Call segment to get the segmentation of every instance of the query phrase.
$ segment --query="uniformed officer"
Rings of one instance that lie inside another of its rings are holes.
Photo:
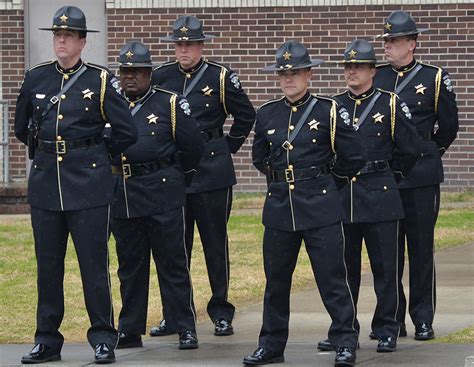
[[[384,41],[385,56],[389,64],[379,65],[374,84],[383,89],[396,92],[407,104],[412,116],[412,120],[422,140],[420,157],[410,174],[400,182],[400,191],[405,215],[405,219],[401,221],[399,237],[399,285],[400,303],[397,318],[401,326],[400,335],[406,335],[405,321],[406,301],[402,284],[402,278],[404,265],[405,237],[407,241],[409,264],[410,297],[409,312],[415,327],[415,340],[426,340],[434,338],[433,322],[436,297],[434,256],[434,229],[439,209],[440,184],[443,180],[443,167],[441,158],[455,138],[458,130],[458,114],[452,82],[448,73],[441,68],[421,63],[414,58],[418,34],[428,29],[418,29],[412,17],[404,11],[394,11],[384,23],[384,33],[380,36]]]
[[[399,220],[403,218],[403,210],[398,188],[396,182],[406,176],[415,163],[419,155],[419,139],[415,128],[410,119],[410,113],[405,103],[400,101],[396,94],[373,87],[373,78],[376,72],[375,65],[377,63],[374,50],[371,44],[365,40],[352,40],[344,51],[344,75],[348,90],[336,96],[336,100],[346,107],[367,150],[368,161],[365,165],[342,191],[344,214],[344,230],[346,249],[345,255],[349,282],[356,306],[357,304],[360,285],[362,239],[366,245],[374,280],[374,286],[377,298],[377,304],[372,322],[372,329],[379,339],[377,352],[395,352],[399,329],[396,317],[398,305],[397,253]],[[318,350],[332,350],[332,344],[327,339],[318,343]]]
[[[232,203],[232,185],[237,184],[231,154],[236,153],[244,142],[254,123],[255,111],[243,89],[239,78],[235,72],[220,64],[202,58],[204,41],[214,37],[203,33],[202,21],[193,16],[182,16],[175,21],[171,35],[161,40],[174,42],[176,60],[162,65],[154,70],[152,80],[153,84],[181,93],[189,100],[193,114],[199,123],[202,135],[206,143],[205,150],[192,183],[187,189],[186,214],[186,245],[190,262],[194,235],[194,225],[197,224],[204,252],[212,294],[206,310],[215,326],[214,335],[221,336],[233,334],[232,320],[234,315],[235,307],[228,301],[229,279],[229,263],[227,225]],[[150,335],[155,336],[165,335],[177,331],[170,329],[163,320],[158,327],[152,328]],[[234,120],[229,133],[224,136],[223,126],[229,114],[233,116]]]
[[[171,329],[179,331],[179,349],[194,349],[198,347],[195,325],[195,316],[191,283],[184,238],[185,173],[190,175],[198,163],[204,149],[204,145],[197,122],[192,116],[188,102],[180,95],[151,85],[152,64],[148,48],[140,42],[129,42],[122,47],[119,58],[121,86],[139,133],[138,141],[113,161],[112,169],[119,181],[112,209],[112,231],[116,240],[119,268],[118,272],[122,299],[122,307],[119,317],[119,342],[117,348],[142,347],[141,335],[146,331],[150,267],[150,249],[155,261],[166,320]],[[179,149],[181,160],[174,159]]]
[[[40,29],[53,31],[53,46],[57,60],[38,65],[27,71],[16,105],[15,126],[15,135],[32,150],[36,147],[29,178],[28,191],[37,260],[38,290],[37,323],[34,349],[22,358],[22,363],[41,363],[60,359],[63,337],[59,331],[64,311],[64,295],[63,291],[64,261],[68,237],[71,233],[79,262],[86,305],[91,325],[87,333],[89,342],[95,350],[95,363],[110,363],[115,361],[114,350],[118,335],[114,328],[108,266],[108,239],[109,205],[112,200],[115,187],[109,157],[119,154],[136,141],[137,133],[125,102],[116,89],[118,82],[104,67],[82,62],[81,53],[86,44],[86,33],[95,31],[87,29],[85,16],[79,8],[72,6],[61,7],[54,15],[52,27]],[[101,134],[107,121],[112,125],[110,138],[106,144]]]
[[[335,180],[344,186],[366,162],[366,155],[360,139],[353,128],[348,110],[331,99],[312,95],[308,92],[308,84],[312,76],[311,67],[321,64],[323,60],[311,60],[306,47],[295,41],[287,41],[276,51],[276,64],[264,68],[278,72],[283,98],[270,101],[260,107],[257,114],[252,154],[255,167],[267,176],[269,184],[263,211],[263,222],[265,229],[263,243],[264,264],[266,279],[263,318],[258,347],[253,354],[245,357],[242,363],[252,365],[282,362],[288,336],[289,304],[291,281],[302,240],[304,240],[323,302],[332,319],[329,335],[331,341],[336,347],[336,366],[355,365],[358,337],[355,305],[347,281],[344,258],[344,245],[340,196]]]

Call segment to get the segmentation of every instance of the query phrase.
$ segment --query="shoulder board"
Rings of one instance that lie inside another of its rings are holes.
[[[346,94],[347,91],[344,91],[344,92],[333,95],[333,99],[335,97],[341,96],[345,94]]]
[[[34,66],[27,70],[29,71],[33,70],[37,68],[53,64],[55,61],[56,60],[52,60],[38,64]]]
[[[331,97],[323,96],[315,94],[312,95],[315,97],[319,100],[324,100],[328,102],[333,103],[333,102],[336,103],[336,107],[338,104],[336,100],[335,100]]]
[[[397,94],[391,91],[388,91],[380,88],[376,88],[376,90],[382,93],[391,95],[393,94]],[[398,98],[398,95],[397,96]]]
[[[210,65],[212,65],[218,67],[222,69],[222,68],[226,70],[227,70],[229,69],[225,66],[216,62],[205,59],[205,62]]]
[[[154,71],[163,67],[173,65],[177,63],[177,61],[175,60],[173,61],[171,61],[160,64],[154,67],[153,70]]]
[[[178,95],[178,94],[172,91],[160,88],[161,87],[153,86],[152,88],[157,91],[165,93],[172,95]]]
[[[84,63],[84,64],[89,67],[97,69],[101,71],[105,71],[105,72],[109,73],[109,71],[106,67],[99,65],[87,62]]]
[[[422,62],[417,62],[423,66],[429,67],[434,69],[437,70],[442,70],[442,68],[434,65],[429,64]]]
[[[391,64],[389,63],[384,63],[382,64],[377,64],[376,66],[377,70],[379,68],[387,67],[391,67]]]
[[[277,99],[273,99],[266,102],[257,108],[259,109],[263,108],[263,107],[268,105],[274,103],[278,102],[284,99],[284,96],[281,97]]]

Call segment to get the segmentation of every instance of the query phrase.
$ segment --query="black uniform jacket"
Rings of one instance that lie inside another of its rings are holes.
[[[117,90],[118,80],[103,67],[79,61],[75,67],[69,70],[62,70],[57,62],[51,61],[34,67],[27,71],[16,105],[15,126],[15,136],[26,144],[29,117],[38,122],[49,100],[60,92],[69,79],[82,68],[86,66],[86,70],[66,93],[59,97],[59,101],[51,108],[40,125],[38,138],[51,144],[57,141],[78,141],[89,138],[100,137],[106,123],[109,122],[112,128],[110,140],[107,144],[103,141],[86,149],[72,150],[62,154],[37,150],[33,161],[29,178],[28,199],[32,206],[46,210],[77,210],[96,207],[110,204],[114,195],[114,180],[111,172],[110,155],[117,155],[137,140],[137,132],[132,122],[130,113],[124,100]]]
[[[354,124],[358,127],[361,122],[359,118],[363,114],[377,92],[381,93],[357,131],[362,139],[367,151],[368,162],[365,173],[357,174],[342,191],[345,223],[362,222],[379,222],[400,219],[404,217],[403,209],[397,183],[401,179],[406,176],[420,155],[420,140],[413,124],[410,119],[410,112],[400,100],[396,94],[372,88],[367,92],[357,96],[348,91],[334,97],[337,101],[346,107]]]
[[[333,172],[337,179],[346,182],[366,163],[366,154],[360,138],[354,129],[347,110],[331,99],[318,96],[313,96],[308,93],[300,100],[291,104],[284,98],[270,101],[260,107],[257,114],[252,154],[255,167],[269,178],[269,186],[263,212],[263,225],[273,228],[288,231],[296,231],[320,227],[335,223],[342,219],[342,212],[340,195],[333,176],[329,174],[321,174],[316,177],[298,178],[298,170],[313,167],[316,172],[320,169],[327,172],[324,168],[332,163],[336,153],[337,157],[333,167]],[[303,126],[289,148],[267,165],[266,159],[287,140],[310,101],[315,98],[318,100],[312,111],[306,119]],[[274,173],[293,169],[295,182],[273,179]]]
[[[156,68],[153,72],[152,83],[175,92],[184,94],[187,86],[191,84],[203,67],[207,64],[207,68],[197,83],[186,97],[191,106],[193,114],[200,126],[205,142],[205,150],[191,185],[187,190],[188,193],[194,193],[210,191],[236,184],[236,178],[231,153],[236,153],[243,143],[251,130],[255,119],[255,111],[243,89],[236,73],[222,65],[206,60],[201,60],[199,64],[191,70],[184,71],[176,61],[164,64]],[[222,136],[221,130],[229,114],[233,115],[234,121],[227,136]]]
[[[163,168],[141,175],[128,177],[116,176],[119,183],[112,209],[113,217],[124,218],[141,217],[160,213],[183,206],[185,202],[185,182],[183,170],[187,172],[193,171],[197,165],[204,150],[204,143],[197,123],[192,114],[186,99],[172,92],[154,86],[141,98],[131,103],[131,107],[140,102],[142,108],[132,117],[138,130],[138,141],[127,149],[122,155],[113,161],[113,166],[133,165],[142,163],[165,162]],[[179,160],[176,153],[180,151]]]
[[[421,156],[407,177],[400,184],[400,188],[408,188],[421,187],[441,183],[444,178],[441,157],[456,137],[458,129],[458,112],[452,82],[447,72],[440,68],[422,63],[413,60],[409,65],[398,70],[388,64],[384,64],[377,67],[377,73],[374,80],[375,86],[388,91],[394,91],[414,70],[419,63],[422,67],[415,76],[399,94],[400,98],[407,104],[412,116],[412,120],[422,140],[421,149]]]

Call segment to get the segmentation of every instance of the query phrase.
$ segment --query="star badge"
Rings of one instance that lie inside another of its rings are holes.
[[[287,51],[283,54],[284,61],[285,60],[290,60],[292,55],[292,54]]]
[[[203,95],[206,96],[211,96],[211,95],[213,91],[214,90],[207,85],[206,87],[202,89]]]
[[[392,27],[392,25],[391,24],[387,22],[384,26],[386,30],[390,31]]]
[[[355,57],[357,53],[357,50],[356,52],[353,48],[349,53],[349,57],[351,58],[355,58]]]
[[[383,121],[384,115],[383,115],[378,112],[376,114],[372,116],[374,120],[373,122],[376,123],[383,123]]]
[[[95,93],[93,92],[88,89],[82,91],[83,95],[83,99],[88,99],[92,100],[92,95]]]
[[[59,18],[61,21],[61,23],[67,23],[68,17],[64,14],[60,17]]]
[[[424,86],[421,82],[419,85],[415,86],[416,92],[416,94],[423,94],[424,96],[424,93],[427,88],[428,87],[424,87]]]
[[[127,59],[133,59],[131,58],[135,55],[134,54],[133,52],[129,50],[125,55],[126,55]]]
[[[310,131],[311,130],[315,130],[317,131],[318,129],[318,125],[319,127],[320,122],[319,122],[314,119],[312,120],[308,123]]]
[[[188,30],[189,29],[185,26],[184,26],[180,28],[181,33],[186,34]]]
[[[151,115],[147,116],[148,122],[150,124],[156,124],[157,122],[158,117],[153,114],[149,114]]]

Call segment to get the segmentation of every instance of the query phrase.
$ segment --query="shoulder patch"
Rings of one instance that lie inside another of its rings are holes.
[[[49,60],[51,61],[44,62],[36,65],[28,69],[28,71],[30,71],[38,68],[41,67],[53,64],[56,61],[54,60]]]
[[[180,107],[187,116],[191,115],[191,111],[189,103],[184,97],[180,99],[179,102],[178,101]]]
[[[109,79],[110,83],[115,90],[118,94],[122,95],[122,89],[119,82],[117,78],[114,75]]]
[[[346,108],[343,106],[338,109],[338,111],[339,115],[343,121],[345,125],[350,126],[352,126],[350,118],[350,115]]]
[[[235,89],[240,90],[241,88],[241,83],[239,78],[237,74],[238,73],[233,72],[229,77],[230,81],[234,87]]]
[[[453,91],[453,87],[452,80],[450,78],[449,74],[446,73],[443,77],[442,79],[447,91],[452,93]]]
[[[284,98],[285,97],[280,97],[282,98],[274,99],[270,100],[264,103],[260,106],[257,108],[260,109],[266,106],[283,100]]]

